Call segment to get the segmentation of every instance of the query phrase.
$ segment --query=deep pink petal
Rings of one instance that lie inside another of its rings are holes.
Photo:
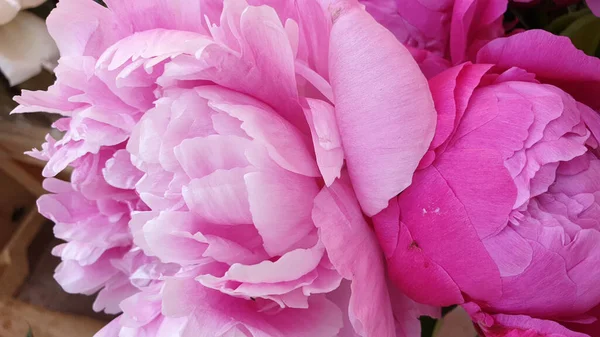
[[[589,105],[593,108],[600,108],[600,95],[598,95],[598,87],[600,68],[600,60],[594,57],[586,55],[575,47],[567,37],[557,36],[543,30],[530,30],[504,38],[499,38],[489,43],[477,53],[477,63],[490,63],[504,69],[518,67],[535,74],[538,80],[556,85],[573,95],[576,99]]]

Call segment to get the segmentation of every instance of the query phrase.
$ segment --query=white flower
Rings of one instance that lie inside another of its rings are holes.
[[[28,12],[20,12],[21,10],[38,6],[45,0],[0,0],[0,70],[8,79],[11,86],[17,85],[38,74],[44,68],[50,70],[54,69],[59,55],[57,47],[50,36],[42,19]]]

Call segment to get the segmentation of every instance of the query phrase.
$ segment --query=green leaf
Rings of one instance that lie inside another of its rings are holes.
[[[575,46],[579,49],[583,51],[588,55],[595,55],[600,45],[600,19],[590,13],[582,16],[576,20],[560,33],[561,35],[569,37]]]
[[[31,327],[29,329],[26,337],[33,337],[33,333]]]
[[[557,18],[544,28],[548,31],[558,35],[578,19],[592,12],[588,9],[584,9],[578,11],[570,12]]]

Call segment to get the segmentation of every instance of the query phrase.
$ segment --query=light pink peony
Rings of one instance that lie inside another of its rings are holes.
[[[464,304],[486,336],[596,336],[599,329],[600,288],[598,288],[600,253],[600,117],[593,108],[597,108],[600,61],[575,49],[568,39],[536,30],[489,42],[478,54],[479,64],[464,63],[440,74],[429,81],[438,112],[438,126],[430,149],[421,162],[410,187],[390,202],[389,208],[374,217],[375,227],[387,259],[391,279],[410,297],[418,302],[436,305]]]
[[[419,314],[436,314],[434,309],[413,302],[388,285],[377,239],[362,214],[374,215],[411,183],[412,175],[433,137],[435,110],[425,79],[408,51],[354,1],[274,1],[264,0],[108,1],[108,10],[90,1],[62,0],[47,22],[62,54],[55,85],[46,92],[24,92],[17,112],[49,111],[65,115],[55,126],[66,133],[60,141],[50,139],[35,156],[49,159],[43,173],[50,178],[68,166],[75,166],[72,184],[48,180],[59,187],[40,200],[40,211],[74,232],[60,235],[69,242],[55,251],[65,260],[56,277],[68,291],[91,293],[103,287],[97,308],[114,308],[119,299],[123,314],[99,333],[101,337],[128,336],[249,336],[364,337],[419,336]]]
[[[472,59],[481,46],[493,39],[504,35],[503,16],[507,8],[508,0],[359,0],[365,5],[366,9],[379,22],[387,28],[404,44],[413,48],[426,50],[433,53],[430,57],[440,57],[456,64]]]

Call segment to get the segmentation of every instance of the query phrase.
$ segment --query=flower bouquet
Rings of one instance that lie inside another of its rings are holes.
[[[541,4],[529,1],[466,0],[105,0],[107,8],[89,0],[61,0],[46,22],[61,54],[56,83],[45,92],[22,92],[16,113],[44,111],[62,115],[53,126],[65,135],[60,139],[51,138],[31,155],[46,161],[44,187],[51,193],[38,199],[40,213],[55,222],[55,236],[67,242],[52,251],[63,260],[54,277],[68,293],[97,294],[93,309],[119,315],[95,337],[414,337],[427,334],[424,316],[439,320],[434,333],[449,336],[450,317],[467,317],[466,337],[600,337],[600,114],[600,60],[575,48],[573,34],[561,36],[528,27],[523,19],[506,20],[507,8],[517,14]],[[547,5],[567,16],[582,6],[557,2]],[[53,177],[69,166],[74,170],[69,183]]]

